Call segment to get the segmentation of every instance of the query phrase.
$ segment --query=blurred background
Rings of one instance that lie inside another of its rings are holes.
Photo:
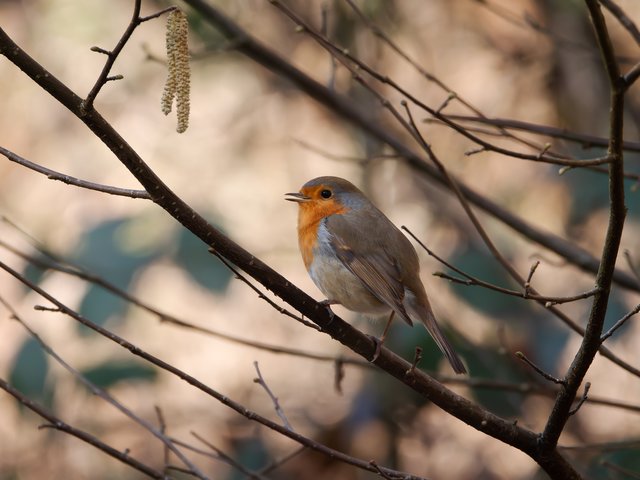
[[[337,342],[275,311],[210,254],[202,243],[153,203],[74,188],[4,160],[0,162],[0,258],[71,308],[257,412],[280,423],[267,392],[255,382],[255,363],[296,431],[353,456],[424,477],[444,479],[546,479],[528,456],[463,424],[372,367],[347,364],[337,389],[335,359],[356,357]],[[322,297],[307,275],[296,247],[297,207],[282,198],[316,175],[341,175],[361,187],[397,225],[405,225],[440,256],[465,271],[493,283],[516,289],[481,241],[455,198],[393,155],[393,151],[300,92],[293,85],[232,50],[225,39],[185,5],[180,5],[189,15],[192,77],[190,128],[177,135],[175,113],[165,117],[159,108],[164,82],[165,17],[139,26],[111,71],[125,79],[105,85],[96,102],[97,109],[180,197],[245,248],[320,301]],[[355,3],[409,57],[486,116],[520,120],[603,137],[608,133],[608,88],[583,2],[567,0],[405,0],[394,2],[360,0]],[[431,274],[451,271],[419,249],[423,278],[438,318],[469,367],[471,379],[501,384],[478,389],[461,380],[448,386],[494,412],[540,432],[551,410],[553,396],[513,391],[522,384],[542,393],[551,387],[513,355],[518,350],[552,375],[563,376],[581,340],[540,306],[478,287],[461,286]],[[297,444],[240,416],[209,397],[58,313],[33,310],[47,302],[1,271],[0,295],[61,357],[148,422],[158,425],[155,407],[161,408],[168,434],[207,450],[193,431],[253,472],[297,451]],[[564,237],[599,257],[607,221],[607,176],[593,171],[572,170],[560,175],[558,166],[520,160],[488,152],[464,155],[478,146],[414,108],[412,112],[437,156],[460,180],[537,227]],[[85,126],[3,57],[0,61],[0,145],[34,162],[76,177],[113,186],[140,188],[133,177]],[[80,96],[87,95],[103,66],[104,56],[89,50],[93,45],[112,49],[131,18],[132,1],[0,0],[0,25],[12,39]],[[49,356],[4,307],[0,306],[0,376],[71,424],[161,470],[164,464],[163,444],[90,391]],[[589,402],[570,420],[560,444],[587,447],[563,452],[589,478],[630,478],[613,466],[640,473],[640,380],[598,355],[588,375],[591,397],[626,402],[627,409]],[[44,421],[0,392],[0,478],[25,480],[48,478],[83,479],[142,478],[141,474],[74,438],[51,429],[37,429]],[[369,92],[267,1],[211,1],[235,21],[304,72],[348,98],[415,150],[419,148]],[[350,52],[436,110],[450,94],[426,78],[373,33],[345,1],[287,1],[293,10]],[[479,215],[492,240],[523,276],[540,259],[532,284],[544,295],[565,296],[591,289],[594,279],[485,214]],[[50,262],[44,251],[104,279],[165,314],[236,338],[327,356],[323,360],[269,351],[172,324],[77,276],[39,268],[7,247]],[[275,479],[367,479],[379,477],[304,450],[264,476]],[[417,345],[425,350],[420,367],[450,381],[452,372],[424,330],[395,322],[386,345],[410,361]],[[633,320],[608,341],[610,349],[633,366],[640,365],[637,343],[640,326]],[[604,155],[604,148],[523,133],[517,135],[578,159]],[[639,60],[638,46],[608,13],[606,17],[624,72]],[[627,185],[629,213],[622,246],[637,261],[639,207],[633,178]],[[638,295],[616,287],[611,298],[606,329],[638,303]],[[227,463],[193,455],[198,466],[213,479],[250,478]],[[637,142],[640,101],[637,84],[627,95],[626,140]],[[336,312],[365,332],[379,336],[384,325],[335,306]],[[585,325],[590,303],[584,300],[560,306],[580,325]],[[640,21],[640,2],[619,0],[631,20]],[[499,146],[536,153],[502,137],[486,136]],[[398,108],[401,96],[386,85],[375,87]],[[637,153],[627,151],[627,172],[640,174]],[[443,110],[449,114],[473,114],[454,99]],[[143,1],[143,14],[152,14],[169,3]]]

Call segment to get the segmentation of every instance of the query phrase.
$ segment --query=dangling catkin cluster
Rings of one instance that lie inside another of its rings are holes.
[[[188,125],[190,105],[189,97],[190,93],[190,74],[188,44],[188,24],[186,14],[179,9],[175,9],[169,13],[167,21],[166,42],[168,74],[161,102],[163,114],[168,115],[171,111],[174,98],[176,99],[177,121],[177,132],[182,133],[187,130]]]

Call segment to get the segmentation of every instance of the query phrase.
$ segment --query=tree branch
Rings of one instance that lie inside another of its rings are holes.
[[[109,186],[83,180],[64,174],[55,171],[30,161],[0,146],[0,154],[4,155],[9,160],[19,164],[27,168],[46,175],[49,179],[61,181],[66,184],[110,194],[118,196],[123,196],[132,198],[151,199],[150,195],[145,190],[139,190],[127,189]]]
[[[110,456],[152,478],[163,480],[166,478],[164,474],[144,464],[131,456],[126,452],[122,452],[103,442],[96,437],[84,431],[78,429],[66,423],[42,406],[29,398],[13,387],[4,379],[0,378],[0,388],[15,398],[19,403],[35,413],[49,422],[45,427],[55,429],[64,432],[81,440],[95,447]]]
[[[540,443],[542,451],[550,451],[556,448],[558,440],[571,413],[571,406],[587,371],[591,364],[599,346],[612,282],[626,214],[624,191],[624,183],[623,142],[624,90],[614,52],[603,15],[597,0],[585,0],[592,22],[610,85],[611,97],[610,122],[610,136],[608,152],[612,159],[609,169],[609,196],[610,200],[609,219],[600,265],[596,279],[596,285],[599,291],[595,293],[583,340],[565,378],[565,383],[561,388],[542,435]]]

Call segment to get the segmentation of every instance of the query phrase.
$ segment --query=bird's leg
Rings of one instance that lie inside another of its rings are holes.
[[[375,353],[371,360],[372,363],[376,361],[379,356],[381,352],[381,349],[391,325],[396,311],[392,311],[382,334],[380,338],[378,338],[371,336],[372,339],[376,345]]]
[[[327,309],[327,310],[329,314],[329,324],[332,323],[333,319],[334,319],[335,315],[330,306],[337,304],[341,304],[337,300],[326,299],[318,303],[322,305]]]

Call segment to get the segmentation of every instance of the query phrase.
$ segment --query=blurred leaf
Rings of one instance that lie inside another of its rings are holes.
[[[608,190],[608,179],[606,175],[601,174],[585,169],[574,169],[564,174],[567,176],[567,184],[570,190],[571,206],[568,222],[571,225],[578,225],[586,221],[589,215],[601,208],[607,208],[609,195]],[[583,152],[577,152],[577,158],[583,157],[588,158],[596,157],[600,155],[606,155],[606,151],[597,149],[589,150],[588,156]]]
[[[40,268],[29,262],[24,269],[22,273],[25,278],[34,284],[38,285],[44,276],[47,270]],[[35,255],[37,259],[45,261],[50,261],[50,259],[39,252]],[[30,290],[29,286],[23,285],[24,290]]]
[[[126,246],[118,234],[122,228],[136,219],[118,219],[105,221],[86,233],[74,257],[74,262],[80,265],[85,269],[104,278],[122,289],[127,289],[136,271],[145,266],[157,256],[157,252],[140,254],[126,249]],[[81,303],[79,310],[82,315],[101,325],[110,318],[121,316],[126,306],[126,302],[114,295],[95,285],[90,285]],[[87,332],[86,327],[78,326],[81,332]]]
[[[527,352],[527,356],[537,365],[545,371],[553,375],[559,375],[564,372],[567,365],[561,365],[558,360],[565,347],[570,335],[570,331],[554,318],[546,317],[542,317],[536,319],[532,318],[530,324],[527,349],[533,353],[533,359]]]
[[[471,378],[498,379],[516,383],[522,381],[514,367],[513,363],[506,361],[506,357],[498,346],[494,344],[478,344],[460,351],[461,355],[465,361]],[[471,388],[471,394],[479,404],[490,411],[505,418],[517,418],[521,413],[522,402],[524,397],[519,394],[497,389],[485,388]]]
[[[199,284],[208,289],[218,292],[223,292],[227,287],[231,279],[231,273],[215,256],[208,252],[207,246],[197,237],[189,231],[185,229],[181,229],[178,238],[178,247],[174,261],[180,266]]]
[[[89,381],[102,388],[106,389],[116,384],[121,381],[132,381],[153,382],[157,376],[157,371],[153,368],[143,363],[132,361],[109,361],[85,370],[81,372]]]
[[[238,463],[250,470],[258,470],[266,465],[269,459],[269,455],[262,440],[256,437],[242,439],[234,445],[234,452],[232,455]],[[228,478],[236,480],[246,479],[246,475],[234,468]]]
[[[13,364],[10,368],[9,379],[9,383],[28,397],[49,407],[51,406],[52,398],[51,388],[47,387],[46,382],[48,371],[48,363],[46,355],[37,341],[29,336],[23,343],[14,360]]]
[[[523,310],[528,308],[527,303],[515,297],[477,286],[468,286],[451,282],[452,288],[458,296],[477,308],[492,316],[497,316],[509,320],[516,311],[520,317]],[[485,249],[479,249],[471,245],[464,251],[458,252],[449,260],[452,264],[466,273],[498,286],[511,286],[509,278],[499,263]],[[454,272],[447,272],[453,276],[460,277]]]

